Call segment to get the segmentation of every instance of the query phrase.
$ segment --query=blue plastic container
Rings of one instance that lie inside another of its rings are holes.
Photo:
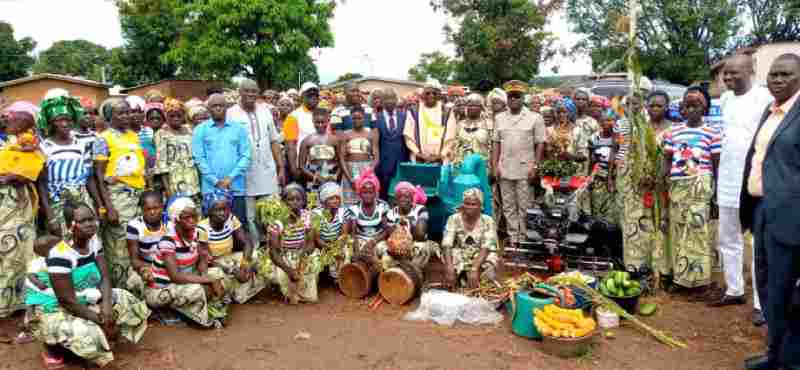
[[[543,309],[545,306],[554,302],[552,298],[535,297],[524,291],[516,292],[515,301],[516,309],[513,310],[512,305],[508,305],[509,312],[513,315],[512,320],[512,332],[519,336],[534,339],[541,339],[542,335],[534,325],[534,317],[533,310],[536,308]]]

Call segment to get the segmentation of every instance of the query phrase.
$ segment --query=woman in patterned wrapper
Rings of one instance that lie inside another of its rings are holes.
[[[458,212],[449,217],[444,232],[442,243],[442,251],[446,272],[445,279],[451,285],[465,285],[471,288],[478,288],[482,280],[488,280],[493,281],[497,279],[498,255],[498,240],[496,226],[493,218],[482,213],[484,197],[481,191],[476,188],[465,190],[463,197],[463,203]]]
[[[71,229],[71,238],[63,240],[50,249],[46,261],[47,273],[40,276],[52,289],[53,293],[37,293],[25,298],[28,304],[35,307],[32,322],[34,336],[47,347],[41,356],[46,368],[61,368],[64,364],[60,349],[66,349],[93,365],[102,367],[113,361],[112,344],[119,335],[135,344],[144,336],[150,311],[145,303],[124,289],[112,289],[103,247],[96,235],[97,229],[97,219],[92,209],[84,203],[72,203],[71,199],[64,207],[65,224]],[[83,294],[90,290],[98,290],[100,295]]]
[[[165,105],[167,124],[155,134],[156,160],[153,172],[160,182],[162,190],[166,199],[178,196],[190,197],[197,203],[201,202],[199,176],[193,161],[191,149],[192,137],[192,130],[185,122],[185,108],[183,103],[175,99],[167,98]]]

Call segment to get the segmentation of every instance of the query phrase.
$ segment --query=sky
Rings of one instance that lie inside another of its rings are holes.
[[[453,47],[446,43],[442,28],[447,19],[444,14],[433,12],[428,0],[349,0],[338,6],[331,24],[335,37],[335,47],[313,51],[322,84],[330,81],[347,72],[391,78],[405,79],[409,68],[417,62],[422,54],[438,50],[453,56]],[[37,43],[36,53],[45,50],[57,40],[85,39],[109,48],[123,45],[117,10],[112,0],[0,0],[0,19],[12,24],[17,38],[31,36]],[[559,65],[559,74],[585,74],[591,72],[590,63],[586,56],[575,58],[558,58],[540,67],[541,75],[552,75],[551,66]],[[547,29],[559,37],[558,46],[568,46],[575,42],[578,36],[569,31],[563,14],[557,14],[548,22]]]

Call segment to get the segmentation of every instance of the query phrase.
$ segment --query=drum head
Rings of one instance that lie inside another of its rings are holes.
[[[372,287],[371,275],[363,264],[357,263],[343,265],[339,273],[338,284],[341,292],[349,298],[360,299],[368,295]]]
[[[389,303],[397,305],[403,305],[412,299],[416,292],[417,287],[414,281],[407,272],[400,268],[396,267],[385,270],[380,276],[378,284],[380,293]]]

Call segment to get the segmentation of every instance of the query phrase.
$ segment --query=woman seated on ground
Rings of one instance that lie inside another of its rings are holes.
[[[380,190],[380,184],[378,179],[370,169],[361,174],[355,184],[361,201],[356,204],[348,207],[347,220],[355,236],[354,254],[373,256],[376,267],[381,265],[379,251],[386,250],[385,242],[393,229],[387,217],[391,210],[390,206],[384,201],[377,198]]]
[[[239,220],[232,212],[233,195],[230,191],[215,189],[215,191],[204,196],[204,204],[208,217],[200,222],[200,243],[207,243],[212,266],[220,268],[225,275],[223,283],[226,292],[230,292],[231,297],[235,303],[245,303],[270,284],[272,269],[268,259],[266,265],[260,265],[264,263],[263,251],[254,249]]]
[[[352,243],[349,243],[350,231],[349,225],[346,221],[346,215],[347,209],[342,206],[342,191],[340,186],[334,182],[329,182],[322,185],[319,192],[320,202],[321,207],[314,210],[315,215],[322,218],[320,230],[320,238],[324,246],[323,254],[329,254],[334,255],[334,259],[321,268],[328,267],[331,277],[337,280],[339,269],[345,264],[350,263],[353,254]]]
[[[61,241],[49,251],[46,261],[48,275],[40,277],[52,288],[54,296],[47,294],[39,294],[27,298],[28,304],[36,307],[32,323],[34,336],[46,345],[47,350],[42,355],[46,369],[63,367],[63,353],[59,353],[61,348],[67,349],[79,357],[94,365],[103,366],[114,360],[111,345],[119,335],[136,344],[145,332],[150,311],[144,302],[138,299],[126,290],[111,288],[111,282],[101,243],[96,234],[98,226],[97,219],[91,207],[84,203],[73,203],[69,200],[64,207],[65,222],[71,233],[71,238]],[[98,290],[99,294],[81,294],[91,289]]]
[[[170,307],[194,322],[204,327],[222,328],[228,309],[223,301],[225,293],[222,281],[224,277],[221,271],[209,267],[209,258],[208,245],[200,240],[200,230],[197,226],[198,211],[192,199],[183,197],[175,199],[168,207],[169,222],[165,236],[159,242],[152,269],[153,280],[145,290],[145,297],[148,305],[155,308]]]
[[[424,206],[427,200],[423,188],[404,181],[398,183],[395,187],[395,205],[387,216],[387,220],[395,227],[394,232],[401,226],[411,236],[413,244],[410,255],[404,257],[417,267],[423,268],[427,264],[430,257],[438,248],[436,243],[427,239],[427,228],[429,217],[428,209]],[[398,256],[389,254],[387,243],[382,243],[378,251],[384,269],[388,269],[395,263]]]
[[[482,213],[484,197],[481,191],[476,188],[465,190],[463,197],[463,203],[458,212],[449,217],[444,232],[442,243],[443,260],[445,265],[447,282],[452,285],[464,285],[463,279],[466,278],[466,285],[471,288],[478,288],[481,281],[488,280],[492,281],[496,280],[496,269],[498,265],[498,239],[495,223],[493,218]]]
[[[131,262],[131,269],[128,273],[126,288],[137,297],[144,297],[145,286],[154,283],[152,270],[154,259],[158,251],[158,246],[166,232],[166,226],[163,221],[163,203],[159,193],[151,189],[142,193],[140,200],[142,215],[128,222],[127,227],[127,247]]]
[[[318,301],[317,285],[319,272],[322,268],[317,247],[321,245],[318,229],[314,227],[312,220],[312,212],[305,210],[305,192],[300,185],[293,183],[285,187],[284,194],[284,201],[289,210],[288,220],[284,221],[276,221],[269,225],[269,232],[271,236],[270,255],[273,265],[277,267],[275,277],[280,287],[282,293],[291,304],[302,302],[314,303]]]

